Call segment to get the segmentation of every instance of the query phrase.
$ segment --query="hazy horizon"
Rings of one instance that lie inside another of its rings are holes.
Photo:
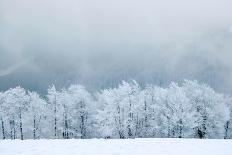
[[[165,85],[173,81],[178,82],[184,79],[195,79],[208,84],[219,92],[228,93],[232,93],[232,5],[232,1],[228,0],[207,0],[203,1],[197,0],[145,0],[141,1],[137,0],[120,0],[116,1],[100,0],[96,1],[92,0],[42,0],[38,1],[34,0],[0,0],[0,90],[4,90],[19,85],[28,89],[44,92],[48,86],[53,83],[59,87],[66,86],[72,83],[79,83],[84,85],[91,90],[96,90],[115,85],[122,80],[127,80],[134,79],[141,83],[151,83]]]

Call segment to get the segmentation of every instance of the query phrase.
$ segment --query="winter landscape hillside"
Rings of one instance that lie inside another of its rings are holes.
[[[232,155],[232,0],[0,0],[0,155],[50,155],[54,154],[101,155],[214,155]]]
[[[0,145],[1,155],[49,155],[53,154],[60,155],[84,155],[130,155],[152,155],[156,154],[161,155],[219,155],[217,154],[226,155],[232,155],[232,140],[207,140],[185,139],[139,139],[115,140],[93,139],[91,140],[34,140],[36,141],[30,140],[21,141],[17,140],[13,141],[8,140],[4,141],[0,141]]]

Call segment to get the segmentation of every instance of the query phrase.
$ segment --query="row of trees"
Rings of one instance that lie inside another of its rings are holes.
[[[148,137],[205,138],[232,138],[232,118],[231,114],[232,106],[232,101],[230,97],[217,93],[209,87],[194,81],[190,81],[186,80],[183,84],[179,85],[175,83],[171,83],[167,88],[163,88],[151,85],[147,85],[144,89],[134,81],[129,83],[123,82],[116,88],[106,89],[96,93],[92,94],[80,85],[72,85],[68,88],[60,90],[56,90],[55,86],[50,86],[46,97],[42,97],[35,92],[26,91],[24,88],[18,87],[0,93],[0,133],[2,139],[20,139],[61,138],[65,139],[76,138],[127,138]]]

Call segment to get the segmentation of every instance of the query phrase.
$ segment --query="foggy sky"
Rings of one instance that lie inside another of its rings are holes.
[[[208,84],[212,87],[221,92],[232,93],[232,0],[119,0],[115,1],[107,0],[13,0],[0,0],[0,89],[3,90],[19,85],[32,90],[44,91],[50,84],[54,83],[60,87],[69,85],[71,83],[78,83],[86,85],[88,89],[95,90],[102,88],[113,86],[124,79],[127,80],[134,79],[141,83],[153,83],[161,85],[165,85],[172,81],[180,82],[184,79],[195,79]]]

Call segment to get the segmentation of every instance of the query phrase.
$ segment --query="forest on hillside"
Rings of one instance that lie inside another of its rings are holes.
[[[153,85],[148,85],[141,87],[136,81],[128,82],[122,81],[117,87],[105,89],[97,92],[91,93],[81,85],[75,84],[63,89],[59,90],[53,85],[48,88],[46,96],[42,96],[35,92],[28,91],[20,87],[16,87],[0,93],[0,139],[61,139],[114,138],[118,138],[122,139],[131,138],[198,138],[202,139],[207,138],[228,139],[232,138],[232,100],[231,96],[215,92],[212,88],[204,84],[201,84],[196,81],[186,80],[180,84],[174,82],[165,88]]]

